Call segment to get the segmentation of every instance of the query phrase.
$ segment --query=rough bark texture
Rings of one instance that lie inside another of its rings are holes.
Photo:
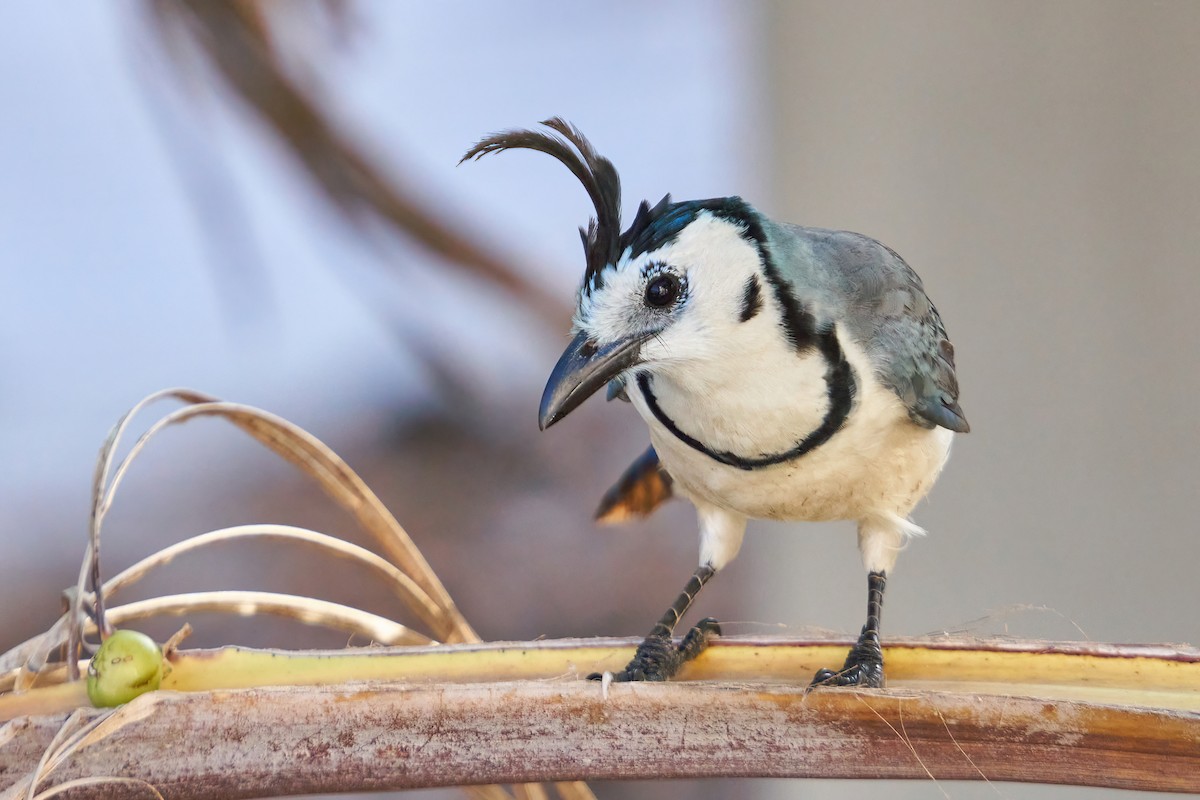
[[[605,698],[599,683],[562,680],[450,685],[377,683],[180,693],[162,691],[143,696],[119,710],[40,782],[39,789],[88,776],[130,776],[149,782],[169,798],[240,798],[320,792],[539,781],[735,776],[951,779],[1042,782],[1174,791],[1200,791],[1200,711],[1171,711],[1019,697],[902,690],[863,691],[827,690],[805,695],[802,686],[777,684],[686,683],[613,685]],[[66,716],[17,719],[0,728],[0,786],[16,787],[35,767]],[[91,796],[113,796],[121,788],[112,784],[91,789]]]

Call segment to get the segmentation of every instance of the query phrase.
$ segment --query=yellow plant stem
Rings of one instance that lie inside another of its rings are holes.
[[[971,694],[1032,697],[1200,713],[1200,650],[1180,647],[938,639],[893,641],[885,649],[889,690],[948,691]],[[388,648],[376,647],[331,651],[274,651],[232,647],[174,652],[160,688],[187,692],[272,686],[328,685],[359,681],[389,681],[462,683],[579,678],[591,672],[620,669],[632,655],[636,640],[591,639]],[[819,667],[841,663],[848,641],[728,638],[718,641],[680,673],[681,681],[771,682],[803,685]],[[0,721],[23,715],[60,713],[87,704],[86,695],[75,682],[0,695]]]

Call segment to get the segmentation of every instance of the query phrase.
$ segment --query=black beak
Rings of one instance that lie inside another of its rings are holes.
[[[539,428],[544,430],[567,415],[601,387],[630,367],[639,363],[641,345],[656,332],[651,331],[598,347],[589,340],[586,334],[580,333],[570,343],[552,371],[542,397],[539,412]]]

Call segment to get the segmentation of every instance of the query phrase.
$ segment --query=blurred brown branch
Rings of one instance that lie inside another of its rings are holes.
[[[227,88],[260,120],[270,135],[293,157],[318,190],[348,219],[359,223],[371,218],[480,278],[507,291],[514,300],[559,327],[567,309],[562,300],[550,296],[525,273],[478,242],[478,237],[432,212],[420,191],[387,173],[380,163],[368,155],[288,70],[288,64],[301,60],[298,53],[284,51],[283,37],[275,30],[284,16],[324,9],[337,14],[345,2],[329,2],[316,6],[243,0],[214,3],[201,0],[149,0],[150,18],[155,23],[163,50],[174,57],[181,71],[189,66],[182,56],[189,43],[208,62]]]

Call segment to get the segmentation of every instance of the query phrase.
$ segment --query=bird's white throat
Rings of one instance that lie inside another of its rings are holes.
[[[669,364],[652,371],[651,387],[660,408],[684,432],[712,449],[748,458],[756,458],[788,450],[821,425],[829,406],[826,379],[828,364],[815,347],[798,354],[781,335],[774,315],[764,314],[741,327],[747,328],[707,359]],[[645,419],[653,418],[642,396],[633,400]]]

